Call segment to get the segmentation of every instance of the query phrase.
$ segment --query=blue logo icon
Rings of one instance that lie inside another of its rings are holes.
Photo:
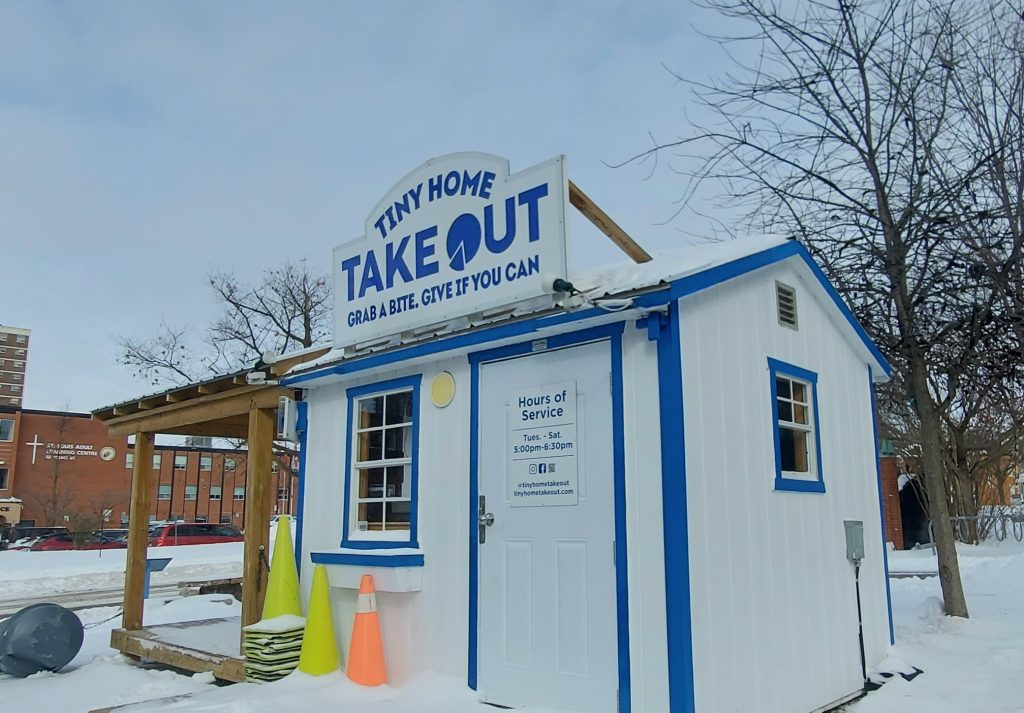
[[[539,464],[539,473],[542,474],[546,473],[547,469],[547,464],[543,463]]]
[[[446,248],[450,266],[453,270],[460,271],[464,270],[480,250],[482,234],[480,222],[474,215],[466,213],[457,217],[448,230],[446,242]]]

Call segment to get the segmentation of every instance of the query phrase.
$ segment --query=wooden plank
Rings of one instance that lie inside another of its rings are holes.
[[[144,629],[138,630],[115,629],[111,633],[111,646],[125,654],[154,661],[188,671],[198,672],[212,672],[215,677],[222,680],[234,682],[245,682],[244,660],[222,654],[201,651],[177,644],[162,641]]]
[[[253,385],[201,397],[178,403],[169,404],[153,410],[122,418],[115,418],[107,421],[108,433],[113,437],[124,435],[140,430],[156,433],[165,432],[169,429],[245,415],[253,408],[276,408],[280,395],[294,396],[294,390],[272,386]]]
[[[271,487],[271,466],[273,458],[272,450],[276,424],[276,410],[268,408],[253,408],[249,414],[249,432],[246,471],[245,540],[244,544],[243,573],[242,626],[247,626],[261,619],[268,574],[261,560],[269,561],[269,523],[273,494]]]
[[[573,182],[569,180],[569,193],[570,203],[593,224],[607,236],[629,257],[635,262],[644,263],[652,260],[652,256],[630,237],[627,233]]]
[[[129,527],[123,613],[123,626],[127,629],[139,629],[143,623],[144,593],[144,584],[148,542],[148,526],[152,492],[152,464],[154,448],[154,437],[152,433],[140,431],[136,433],[134,449],[134,462],[132,474],[131,502],[129,512]]]
[[[238,439],[246,439],[248,435],[248,428],[246,423],[238,424],[229,419],[215,421],[197,424],[192,424],[171,428],[161,429],[159,433],[192,436],[207,436]]]
[[[332,347],[325,347],[320,349],[312,350],[296,356],[280,358],[271,365],[271,373],[275,375],[282,375],[298,364],[304,363],[321,357],[329,352]]]

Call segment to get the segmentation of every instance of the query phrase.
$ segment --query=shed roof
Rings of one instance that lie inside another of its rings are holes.
[[[626,262],[602,268],[570,271],[568,276],[577,289],[587,292],[591,298],[633,298],[638,307],[649,307],[659,300],[676,299],[722,283],[756,269],[791,258],[800,259],[819,286],[819,297],[834,308],[840,328],[849,330],[850,339],[878,369],[874,371],[876,378],[883,379],[891,373],[891,367],[806,250],[798,241],[777,236],[764,236],[695,245],[656,252],[653,260],[641,264]],[[443,344],[430,345],[450,339],[457,340],[464,334],[502,325],[520,325],[529,320],[550,320],[566,311],[549,300],[529,301],[447,324],[427,327],[410,335],[402,335],[368,344],[357,349],[332,349],[317,358],[295,366],[281,383],[297,386],[329,371],[350,371],[348,364],[361,363],[373,354],[377,358],[374,363],[397,363],[408,350],[415,349],[418,357],[426,350],[443,351]]]

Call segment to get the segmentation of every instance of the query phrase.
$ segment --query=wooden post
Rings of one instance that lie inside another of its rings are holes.
[[[276,409],[254,408],[249,410],[248,443],[246,473],[246,495],[245,532],[242,597],[242,611],[243,627],[261,620],[265,592],[267,588],[268,571],[262,562],[269,562],[269,521],[273,495],[270,485],[273,441],[276,424]]]
[[[135,437],[127,556],[122,625],[125,630],[136,630],[143,626],[144,587],[148,542],[149,516],[152,497],[152,482],[154,442],[154,434],[147,432],[136,432]]]

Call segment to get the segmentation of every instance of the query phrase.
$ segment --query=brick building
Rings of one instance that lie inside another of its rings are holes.
[[[0,325],[0,405],[11,407],[20,407],[23,402],[23,398],[31,330]]]
[[[127,526],[134,451],[127,439],[108,437],[106,426],[87,414],[23,409],[0,405],[0,509],[0,516],[7,522],[40,525],[70,525],[79,529],[119,528]],[[150,520],[178,520],[220,522],[242,526],[246,500],[245,483],[246,451],[213,447],[157,445],[153,458],[154,480]],[[284,460],[273,464],[274,513],[293,513],[296,493],[294,469],[287,468]]]

